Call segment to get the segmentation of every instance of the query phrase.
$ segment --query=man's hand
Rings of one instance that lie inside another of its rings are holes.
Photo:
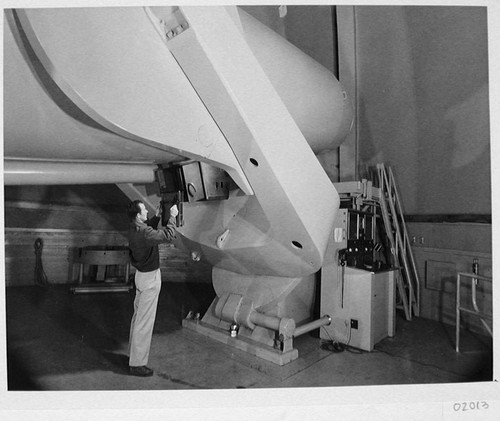
[[[179,213],[177,206],[178,205],[173,205],[170,209],[170,216],[175,218]]]
[[[162,204],[160,201],[160,203],[157,207],[155,212],[155,216],[158,217],[161,215],[162,211]]]

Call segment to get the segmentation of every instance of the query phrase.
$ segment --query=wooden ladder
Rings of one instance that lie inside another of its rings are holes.
[[[412,251],[411,246],[404,219],[403,212],[393,173],[390,167],[386,168],[384,164],[377,164],[377,169],[379,181],[380,195],[380,206],[386,232],[391,248],[392,265],[398,270],[396,276],[396,282],[403,309],[407,320],[411,320],[413,315],[419,317],[420,301],[420,284]]]

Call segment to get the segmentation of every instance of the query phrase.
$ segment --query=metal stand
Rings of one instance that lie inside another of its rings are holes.
[[[128,248],[124,247],[98,247],[87,247],[79,249],[79,262],[80,266],[79,271],[78,286],[70,288],[70,291],[75,294],[80,293],[119,292],[128,292],[133,288],[129,281],[130,270],[129,253]],[[83,279],[84,265],[98,266],[98,273],[102,274],[102,282],[96,283],[90,283],[84,284]],[[122,281],[105,278],[108,266],[115,266],[113,265],[125,266],[125,275]]]
[[[456,293],[456,352],[459,352],[460,328],[460,318],[461,312],[463,312],[479,317],[488,333],[492,336],[492,329],[486,322],[486,320],[492,322],[492,316],[481,312],[477,304],[476,297],[476,288],[479,280],[492,283],[492,279],[472,273],[465,273],[461,272],[457,274]],[[462,307],[461,304],[461,293],[460,295],[461,287],[462,277],[471,279],[471,289],[472,287],[471,296],[472,308],[468,307]]]

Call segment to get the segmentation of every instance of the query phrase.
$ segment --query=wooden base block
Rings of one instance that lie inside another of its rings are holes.
[[[298,349],[293,349],[285,353],[275,349],[267,345],[259,343],[250,339],[243,337],[231,337],[228,331],[215,327],[201,321],[187,319],[182,320],[182,326],[184,327],[228,345],[263,359],[282,366],[298,358]]]

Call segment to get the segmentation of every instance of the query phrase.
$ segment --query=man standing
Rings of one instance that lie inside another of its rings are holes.
[[[142,201],[136,200],[128,205],[128,215],[131,220],[128,233],[131,264],[136,268],[135,278],[136,294],[134,302],[134,313],[131,321],[129,347],[129,374],[144,377],[153,375],[153,370],[147,366],[159,294],[161,287],[161,279],[158,244],[172,242],[175,238],[175,218],[178,213],[176,204],[170,208],[170,217],[166,226],[158,229],[160,209],[159,207],[155,216],[148,221],[147,217],[148,211]]]

